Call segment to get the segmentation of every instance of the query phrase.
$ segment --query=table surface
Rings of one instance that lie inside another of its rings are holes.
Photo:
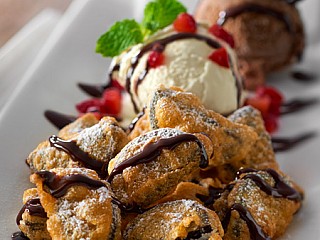
[[[46,8],[51,8],[63,11],[67,8],[72,0],[53,0],[55,1],[49,0],[0,0],[0,47],[2,46],[33,17],[42,10]]]

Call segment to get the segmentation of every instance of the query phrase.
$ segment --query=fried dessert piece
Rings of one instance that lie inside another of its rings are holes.
[[[93,113],[87,113],[85,114],[69,124],[64,127],[59,131],[58,136],[59,137],[63,139],[70,139],[81,132],[84,129],[91,127],[99,122],[98,120]]]
[[[305,39],[303,25],[297,8],[295,4],[296,0],[292,1],[288,0],[278,1],[280,0],[270,0],[266,1],[256,0],[203,0],[198,6],[195,15],[196,20],[222,26],[233,35],[235,42],[235,50],[239,60],[240,72],[244,79],[246,89],[253,89],[264,83],[266,74],[273,71],[286,67],[299,59],[302,54],[305,43]]]
[[[27,163],[33,171],[46,170],[62,167],[62,168],[73,167],[84,167],[92,169],[98,172],[103,177],[106,173],[106,166],[111,159],[125,146],[128,141],[126,133],[123,130],[118,124],[114,118],[110,117],[104,117],[96,124],[91,127],[84,129],[70,139],[61,139],[55,136],[51,136],[47,141],[40,143],[36,149],[31,153],[27,159]]]
[[[41,171],[34,173],[31,177],[31,181],[36,184],[41,203],[48,216],[47,225],[48,231],[53,239],[92,239],[121,239],[120,227],[121,223],[120,211],[117,205],[113,203],[112,196],[108,183],[99,179],[95,171],[89,169],[79,168],[59,168],[48,171]]]
[[[19,213],[16,220],[20,230],[24,233],[24,235],[33,240],[50,240],[51,238],[47,229],[46,220],[47,222],[47,215],[40,202],[39,196],[36,188],[27,189],[24,193],[23,198],[23,204],[24,204]]]
[[[301,189],[287,176],[272,169],[261,170],[247,169],[241,169],[238,174],[237,179],[226,188],[225,192],[220,195],[221,197],[213,203],[212,208],[219,216],[223,224],[225,232],[225,239],[274,239],[282,235],[291,221],[294,214],[301,208],[302,193]]]
[[[188,200],[178,200],[158,205],[150,210],[140,215],[131,222],[124,233],[124,239],[136,240],[141,239],[147,240],[166,239],[178,240],[187,239],[210,239],[215,240],[222,239],[223,235],[223,230],[218,217],[214,212],[206,208],[202,205],[194,201]]]
[[[131,123],[129,126],[128,130],[129,130],[128,138],[131,140],[132,140],[137,137],[148,132],[152,130],[150,126],[148,112],[150,111],[146,111],[146,108],[144,108],[143,111],[141,111]]]
[[[245,168],[264,169],[268,168],[279,169],[278,164],[275,159],[275,155],[272,146],[271,139],[269,133],[265,130],[263,119],[260,112],[254,108],[250,106],[246,106],[239,109],[229,116],[228,119],[233,122],[246,125],[252,128],[257,133],[258,137],[248,153],[243,159],[237,161],[233,161],[227,164],[215,167],[214,169],[207,170],[209,173],[211,170],[211,175],[219,178],[223,183],[228,183],[234,179],[238,170],[241,168]]]
[[[188,92],[184,92],[177,88],[166,89],[161,86],[154,94],[151,101],[149,113],[150,125],[152,129],[164,128],[165,127],[176,128],[182,131],[192,133],[203,133],[212,141],[213,151],[213,155],[209,162],[209,166],[218,166],[243,159],[248,154],[257,138],[256,132],[249,127],[241,124],[234,123],[221,115],[210,110],[205,109],[198,98],[194,95]]]
[[[155,202],[174,190],[176,186],[179,182],[192,180],[191,174],[201,168],[207,167],[208,161],[206,151],[203,145],[195,135],[183,132],[177,129],[163,128],[155,130],[149,132],[136,138],[127,144],[115,158],[111,160],[108,168],[109,174],[108,180],[117,199],[126,205],[133,206],[138,206],[144,208]]]
[[[266,131],[263,119],[260,112],[254,108],[250,106],[246,106],[237,110],[232,114],[228,117],[232,122],[246,125],[250,127],[256,131],[258,138],[253,146],[245,158],[237,167],[239,169],[240,167],[247,168],[263,169],[268,168],[279,169],[278,163],[276,162],[271,140],[270,134]]]

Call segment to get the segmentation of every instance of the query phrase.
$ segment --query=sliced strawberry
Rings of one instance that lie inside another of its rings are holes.
[[[257,109],[261,112],[262,116],[267,116],[269,114],[269,110],[271,102],[271,101],[270,97],[266,96],[261,97],[255,96],[253,97],[249,97],[251,98],[246,99],[246,105],[250,105]]]
[[[181,15],[180,13],[174,22],[173,21],[173,26],[176,31],[178,32],[182,32],[195,33],[197,29],[197,25],[194,19],[190,14],[186,13],[181,13]]]
[[[281,92],[274,88],[275,87],[265,86],[261,86],[256,90],[256,94],[260,96],[264,96],[265,95],[270,96],[273,102],[281,104],[282,103],[284,98]]]
[[[102,104],[100,112],[101,110],[101,112],[106,114],[117,115],[120,113],[121,109],[121,91],[118,90],[120,89],[114,88],[109,88],[104,91],[101,101]]]
[[[87,113],[89,108],[92,107],[100,107],[101,103],[99,99],[95,98],[91,98],[93,99],[89,99],[81,102],[77,104],[76,105],[76,109],[81,113]]]
[[[229,68],[229,61],[227,52],[225,48],[218,48],[220,49],[216,49],[214,52],[213,51],[209,57],[209,59],[221,66],[228,68]]]
[[[271,102],[269,112],[277,116],[281,115],[280,114],[280,108],[283,102],[284,97],[283,96],[278,90],[272,87],[262,86],[256,90],[256,95],[259,96],[269,96],[271,100]]]
[[[120,91],[124,91],[125,89],[117,80],[113,79],[112,78],[110,85],[109,83],[109,88],[112,87],[119,89]]]
[[[231,34],[224,30],[220,25],[216,24],[214,24],[209,28],[209,32],[211,33],[218,38],[223,40],[227,43],[228,43],[233,49],[235,45],[234,40]]]
[[[271,115],[268,115],[268,116],[264,118],[265,126],[266,130],[270,133],[273,133],[278,130],[278,120],[279,118],[275,116]]]
[[[163,65],[164,61],[164,54],[161,52],[155,51],[151,51],[151,52],[148,57],[148,66],[152,68],[155,68],[160,66]]]

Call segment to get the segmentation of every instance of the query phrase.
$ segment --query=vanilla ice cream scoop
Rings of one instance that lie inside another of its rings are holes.
[[[212,35],[205,25],[198,24],[196,33],[186,33],[176,32],[172,26],[165,28],[149,38],[147,42],[133,46],[129,50],[114,58],[111,70],[112,78],[117,79],[126,89],[129,93],[136,112],[139,112],[142,108],[148,104],[149,95],[153,93],[160,85],[167,87],[175,86],[197,95],[206,107],[222,114],[229,114],[238,108],[240,104],[242,84],[239,76],[235,54],[228,44]],[[213,52],[221,48],[225,48],[228,55],[229,67],[224,67],[213,61],[209,57]],[[162,54],[164,59],[161,65],[154,67],[150,66],[148,60],[149,56],[155,49]]]

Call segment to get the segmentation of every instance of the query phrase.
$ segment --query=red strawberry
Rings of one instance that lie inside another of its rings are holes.
[[[81,113],[87,113],[89,108],[91,107],[95,107],[99,108],[101,105],[100,100],[96,98],[91,98],[93,99],[89,99],[81,102],[77,104],[76,105],[76,109]]]
[[[182,32],[195,33],[197,29],[197,25],[194,19],[190,14],[186,13],[181,13],[181,15],[180,13],[174,22],[173,21],[173,26],[176,31],[178,32]]]
[[[278,117],[272,116],[274,115],[270,115],[266,117],[265,116],[264,121],[266,130],[270,133],[271,133],[275,132],[278,128]]]
[[[216,49],[209,57],[209,59],[221,66],[228,68],[229,68],[229,63],[228,56],[227,52],[225,48],[218,48],[220,49]]]
[[[100,112],[113,115],[117,115],[120,113],[121,109],[121,92],[116,88],[109,88],[104,91],[101,101],[102,104]]]
[[[269,96],[271,100],[269,112],[275,115],[279,116],[280,114],[280,108],[283,102],[283,95],[276,89],[272,87],[262,86],[256,90],[256,95],[259,96],[263,97],[264,96]]]
[[[270,108],[271,101],[270,97],[266,96],[261,97],[255,96],[253,97],[249,97],[251,98],[246,99],[246,105],[250,105],[259,110],[261,113],[263,117],[268,116],[269,112],[269,108]]]
[[[120,91],[124,91],[125,90],[123,86],[121,85],[120,84],[117,80],[113,79],[112,78],[110,85],[109,83],[109,88],[112,87],[114,87],[120,90]]]
[[[219,25],[217,24],[215,24],[209,28],[209,32],[211,33],[218,38],[223,40],[229,44],[233,49],[235,45],[234,40],[231,34],[230,34],[226,31]]]
[[[162,65],[164,61],[164,56],[162,52],[155,51],[151,51],[150,55],[148,57],[148,63],[149,67],[154,68],[155,68]]]

